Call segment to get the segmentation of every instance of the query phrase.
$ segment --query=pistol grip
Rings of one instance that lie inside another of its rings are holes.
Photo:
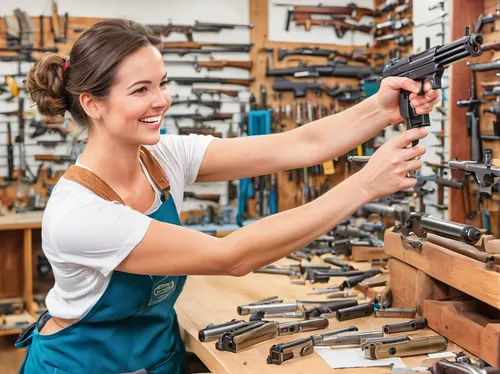
[[[429,114],[417,114],[412,106],[411,106],[409,98],[410,96],[410,92],[404,90],[400,90],[399,104],[400,114],[405,121],[408,130],[412,128],[422,127],[426,126],[430,126],[430,119]],[[412,142],[412,146],[418,145],[418,140]]]

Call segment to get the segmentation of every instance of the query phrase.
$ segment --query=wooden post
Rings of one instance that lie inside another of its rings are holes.
[[[33,282],[32,249],[32,229],[28,228],[24,230],[23,256],[24,266],[23,265],[24,275],[24,297],[26,306],[26,310],[32,315],[34,315],[33,300]]]
[[[449,159],[470,160],[470,138],[467,130],[466,109],[457,107],[456,104],[458,100],[469,98],[469,90],[471,78],[471,73],[464,60],[454,64],[449,68],[450,86],[449,109],[449,138],[450,148]],[[484,4],[483,0],[452,0],[449,19],[451,20],[451,41],[464,36],[465,27],[470,25],[472,30],[474,22],[484,9]],[[449,220],[457,222],[466,222],[468,218],[466,215],[462,197],[462,191],[453,189],[449,189]]]

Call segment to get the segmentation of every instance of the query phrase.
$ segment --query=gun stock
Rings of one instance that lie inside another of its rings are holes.
[[[240,85],[248,87],[252,84],[253,80],[254,79],[224,79],[221,83],[232,84]]]
[[[223,89],[209,88],[193,88],[192,90],[192,94],[196,95],[209,94],[222,94],[231,97],[238,97],[240,91],[236,90]]]
[[[201,61],[197,62],[197,66],[201,68],[206,68],[210,70],[219,70],[225,67],[231,67],[250,71],[253,65],[252,61],[238,61],[218,60],[212,61]]]

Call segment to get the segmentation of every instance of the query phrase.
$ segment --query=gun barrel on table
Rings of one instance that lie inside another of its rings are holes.
[[[401,223],[401,231],[406,235],[412,232],[420,237],[425,237],[427,232],[470,244],[474,244],[480,239],[481,235],[480,230],[470,225],[466,225],[459,223],[451,222],[435,218],[427,214],[423,213],[409,212],[398,206],[388,206],[380,204],[370,203],[363,207],[370,212],[378,214],[382,216],[392,217]]]

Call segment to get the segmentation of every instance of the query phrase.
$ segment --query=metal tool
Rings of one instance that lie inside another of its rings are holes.
[[[439,336],[433,336],[429,337],[417,338],[406,342],[402,342],[387,344],[377,345],[374,351],[375,359],[379,359],[395,357],[402,357],[433,353],[446,350],[448,341],[445,337]]]
[[[248,324],[248,325],[238,329],[228,331],[222,334],[216,344],[216,349],[222,351],[227,351],[235,353],[264,341],[272,339],[277,336],[278,330],[277,323],[264,321],[256,321]]]
[[[354,297],[358,296],[356,292],[348,291],[341,291],[339,292],[335,292],[327,295],[326,297],[330,299],[343,298],[347,298]]]
[[[385,309],[375,310],[375,317],[386,318],[414,318],[416,315],[416,309],[400,308],[389,308]]]
[[[344,321],[353,319],[360,318],[372,315],[374,312],[374,306],[371,302],[366,304],[364,304],[346,308],[337,310],[336,317],[338,321]]]
[[[237,313],[240,315],[245,315],[252,314],[257,311],[270,312],[278,313],[279,312],[296,312],[299,308],[300,305],[295,303],[281,303],[279,304],[264,304],[250,305],[252,304],[245,305],[241,305],[237,307]]]
[[[341,333],[339,334],[325,337],[322,342],[319,342],[314,345],[323,346],[351,345],[361,345],[361,338],[378,338],[383,337],[383,332],[380,330],[370,330],[366,331],[361,331]]]
[[[427,318],[420,318],[422,319],[413,320],[406,322],[392,324],[388,324],[381,326],[385,334],[390,334],[400,332],[415,331],[413,330],[423,329],[427,327]]]
[[[321,342],[325,336],[330,336],[345,332],[354,331],[359,330],[354,325],[327,332],[323,334],[309,336],[309,337],[285,343],[273,345],[270,349],[267,359],[268,364],[280,365],[286,361],[309,355],[314,352],[314,346],[317,342]]]
[[[225,332],[242,327],[248,325],[248,322],[241,320],[237,320],[233,319],[231,321],[216,325],[211,323],[209,324],[203,329],[199,331],[198,337],[201,342],[211,341],[212,340],[216,340],[221,335]]]

